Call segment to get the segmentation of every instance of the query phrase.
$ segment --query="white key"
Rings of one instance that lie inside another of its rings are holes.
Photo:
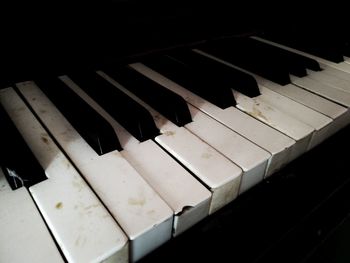
[[[303,154],[308,148],[309,143],[311,139],[314,129],[311,127],[295,119],[284,113],[278,109],[258,98],[254,99],[244,95],[234,90],[233,93],[237,103],[236,107],[247,113],[255,118],[272,127],[276,129],[290,137],[296,141],[295,146],[299,150],[298,155]]]
[[[211,193],[188,172],[167,154],[154,142],[151,139],[141,143],[130,134],[90,97],[67,76],[63,76],[59,78],[83,99],[111,124],[117,134],[122,147],[124,150],[120,152],[145,179],[161,196],[173,210],[175,215],[174,222],[174,236],[178,235],[192,226],[208,215],[211,196]]]
[[[56,246],[29,193],[24,186],[16,190],[12,190],[8,184],[0,166],[0,227],[1,231],[0,240],[0,262],[36,262],[40,263],[53,262],[64,262]]]
[[[271,155],[266,151],[251,142],[215,120],[191,105],[188,105],[193,121],[185,125],[186,128],[217,150],[223,154],[243,170],[242,179],[240,189],[240,193],[242,193],[263,180],[266,170],[267,164]]]
[[[320,65],[323,70],[321,72],[327,75],[331,75],[344,80],[350,82],[350,73],[342,71],[320,63]]]
[[[130,164],[123,157],[118,151],[113,151],[100,156],[87,144],[36,85],[32,82],[26,82],[17,84],[19,90],[44,124],[80,171],[84,177],[120,225],[130,239],[130,243],[131,251],[130,256],[132,261],[136,261],[165,242],[170,239],[172,230],[173,212],[158,195],[144,180]]]
[[[258,97],[261,100],[266,102],[296,119],[308,125],[314,129],[314,132],[311,139],[308,149],[311,149],[332,135],[331,130],[332,119],[299,103],[281,95],[261,85],[259,86],[262,95]]]
[[[65,256],[69,262],[97,262],[118,260],[122,262],[128,262],[128,243],[126,237],[120,228],[71,164],[60,150],[24,103],[12,88],[0,91],[0,101],[40,164],[43,168],[48,179],[30,187],[30,191],[39,209],[52,233]]]
[[[266,173],[267,177],[281,168],[290,161],[298,156],[299,150],[292,147],[295,143],[295,141],[289,137],[266,125],[237,109],[233,107],[226,108],[224,110],[203,99],[151,69],[140,63],[138,63],[131,65],[134,69],[163,86],[171,90],[181,96],[190,104],[215,119],[242,136],[269,152],[272,156],[269,161]]]
[[[318,82],[324,83],[335,88],[342,90],[346,92],[350,92],[350,80],[346,80],[338,77],[331,74],[327,74],[327,70],[324,70],[320,72],[315,72],[310,70],[310,72],[308,69],[308,77]]]
[[[269,44],[273,46],[279,47],[286,50],[290,51],[294,53],[302,55],[306,57],[308,57],[315,60],[321,64],[323,64],[333,68],[338,69],[342,71],[350,73],[350,64],[349,64],[345,62],[335,63],[318,57],[314,55],[309,54],[305,52],[297,50],[293,48],[270,41],[259,37],[252,37],[253,39]]]
[[[152,114],[157,126],[160,130],[161,134],[155,138],[158,143],[178,160],[186,167],[203,183],[208,187],[212,193],[212,197],[209,214],[211,214],[227,204],[237,197],[241,180],[242,170],[228,159],[185,128],[177,126],[165,118],[149,106],[132,94],[122,86],[100,70],[99,74],[108,81],[147,109]]]
[[[347,108],[326,99],[292,84],[290,84],[283,86],[260,77],[255,77],[259,84],[263,85],[269,89],[293,100],[327,116],[333,120],[331,126],[328,130],[329,135],[333,134],[345,126],[350,122],[350,112]]]

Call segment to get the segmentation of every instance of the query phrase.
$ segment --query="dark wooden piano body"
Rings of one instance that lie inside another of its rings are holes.
[[[286,11],[287,7],[280,6],[276,11],[260,5],[252,9],[249,4],[233,7],[228,3],[201,3],[172,1],[165,3],[115,0],[91,3],[84,7],[74,6],[70,3],[61,2],[54,6],[21,4],[22,9],[18,11],[15,7],[4,18],[4,39],[2,40],[1,85],[3,87],[17,81],[24,80],[43,74],[60,74],[88,68],[95,69],[112,64],[129,62],[146,55],[184,46],[193,46],[204,41],[210,41],[221,37],[247,35],[269,31],[279,32],[283,34],[301,32],[308,28],[318,33],[325,31],[338,35],[346,28],[340,19],[335,23],[328,23],[321,19],[331,11],[310,15],[309,10],[302,12],[297,8]],[[349,246],[350,235],[348,214],[350,210],[350,184],[348,171],[349,127],[290,164],[284,169],[259,185],[250,190],[226,207],[211,216],[177,238],[172,240],[142,260],[142,262],[202,261],[215,262],[349,262],[350,256],[346,250]],[[295,16],[296,12],[300,12],[297,20]]]

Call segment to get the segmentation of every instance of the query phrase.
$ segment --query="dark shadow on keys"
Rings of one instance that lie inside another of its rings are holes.
[[[3,170],[6,178],[10,186],[14,190],[23,186],[29,188],[29,187],[47,179],[43,169],[38,162],[22,137],[1,105],[0,106],[0,121],[1,125],[0,132],[1,137],[0,158],[0,166]]]
[[[85,102],[59,79],[54,77],[50,78],[42,78],[35,81],[42,90],[77,131],[95,151],[100,155],[107,153],[114,150],[122,150],[122,148],[112,126],[96,112]]]

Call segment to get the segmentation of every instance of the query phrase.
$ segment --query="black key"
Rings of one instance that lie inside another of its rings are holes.
[[[286,63],[280,58],[271,53],[267,53],[261,46],[247,39],[240,39],[227,39],[205,45],[200,49],[240,67],[262,76],[281,85],[285,85],[290,83],[290,79],[289,75],[290,69]]]
[[[0,135],[1,144],[0,151],[0,169],[2,168],[11,188],[14,190],[23,186],[29,187],[47,179],[44,171],[36,159],[31,151],[3,108],[0,104],[0,124],[1,122]],[[47,140],[44,136],[41,140]]]
[[[75,73],[70,76],[72,80],[76,83],[98,103],[117,121],[136,138],[140,141],[144,141],[150,139],[152,139],[160,134],[159,130],[157,128],[151,115],[147,110],[116,87],[105,80],[94,72],[89,73],[91,74],[83,74]]]
[[[342,44],[337,37],[331,34],[326,34],[324,35],[319,33],[313,34],[312,32],[300,30],[296,32],[285,32],[284,34],[280,34],[280,32],[269,32],[265,33],[263,37],[272,41],[303,51],[333,62],[338,63],[343,62],[344,60],[342,52]]]
[[[146,77],[129,67],[119,67],[121,68],[105,70],[108,75],[112,77],[126,88],[163,115],[170,120],[175,124],[179,126],[183,126],[192,121],[191,115],[186,102],[182,97],[163,87],[157,83]]]
[[[235,107],[236,103],[231,90],[230,87],[226,87],[218,85],[217,80],[211,76],[203,74],[199,71],[189,67],[183,63],[179,61],[168,56],[164,55],[148,59],[142,62],[146,65],[153,69],[187,89],[202,97],[210,102],[223,109],[234,105]]]
[[[245,40],[249,42],[254,46],[262,53],[268,57],[272,57],[277,61],[285,66],[289,71],[292,74],[299,77],[303,77],[307,75],[306,70],[306,68],[302,60],[299,60],[297,56],[294,54],[285,50],[269,45],[260,41],[249,38]]]
[[[273,46],[255,39],[251,39],[251,41],[254,41],[258,43],[262,46],[265,46],[266,49],[270,49],[270,52],[275,52],[275,56],[280,57],[283,61],[288,63],[291,69],[295,70],[294,74],[292,70],[290,72],[295,75],[299,77],[303,77],[306,76],[305,67],[314,71],[319,71],[322,69],[321,68],[317,61],[313,59],[292,52],[278,47]],[[297,75],[298,70],[300,73],[300,75]]]
[[[46,78],[44,79],[40,79],[36,81],[38,85],[64,116],[91,147],[100,155],[116,150],[123,150],[112,126],[92,108],[60,80],[57,78]]]
[[[261,95],[256,81],[253,76],[250,75],[231,67],[225,65],[212,59],[206,57],[196,53],[192,51],[176,51],[178,52],[173,52],[169,55],[185,64],[189,67],[196,69],[201,72],[201,74],[208,76],[212,76],[217,81],[217,87],[229,87],[240,92],[245,95],[251,97],[255,97]]]

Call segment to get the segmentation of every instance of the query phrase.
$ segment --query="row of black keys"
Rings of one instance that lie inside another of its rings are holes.
[[[254,97],[260,94],[258,86],[255,80],[252,76],[233,68],[227,66],[189,50],[182,50],[144,59],[143,63],[221,108],[235,106],[235,100],[232,93],[232,88],[250,97]],[[200,47],[202,49],[223,57],[234,64],[281,84],[289,83],[289,73],[294,74],[300,77],[306,75],[306,68],[320,71],[320,67],[316,61],[260,42],[249,38],[228,40]],[[105,120],[58,78],[48,77],[34,80],[37,84],[80,134],[99,155],[115,150],[123,150],[111,125]],[[85,91],[131,134],[140,141],[152,139],[160,133],[150,113],[135,101],[94,72],[73,73],[68,76]],[[107,74],[178,126],[183,126],[191,121],[191,115],[184,99],[171,91],[163,87],[129,67],[123,67],[104,69]],[[6,146],[1,148],[1,166],[13,170],[18,170],[15,174],[24,174],[24,171],[34,177],[25,178],[24,182],[26,186],[32,185],[46,178],[44,174],[36,163],[33,156],[28,157],[29,150],[22,151],[26,144],[18,139],[14,139],[18,134],[14,132],[7,117],[2,113],[2,122],[1,138]],[[20,182],[5,169],[8,178],[12,187],[20,186]]]

